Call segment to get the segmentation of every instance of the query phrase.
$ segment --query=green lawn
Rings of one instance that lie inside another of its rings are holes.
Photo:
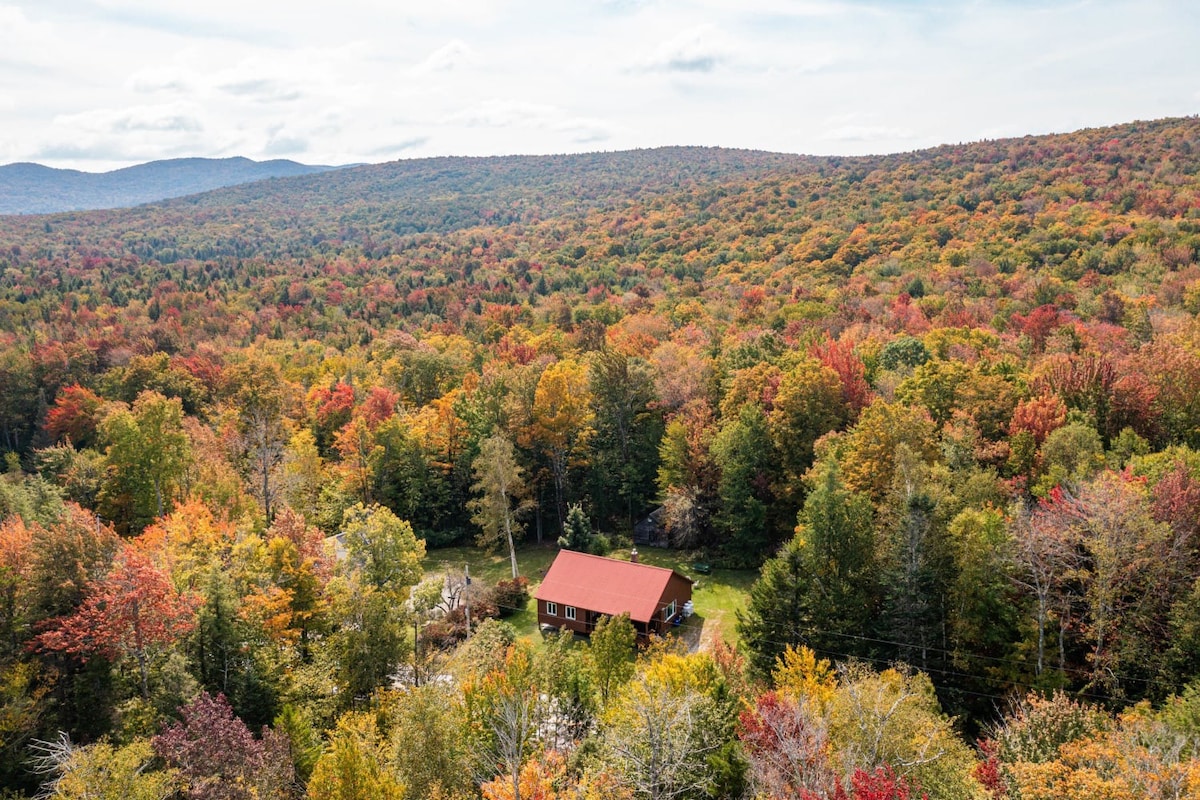
[[[735,570],[713,569],[711,575],[696,574],[691,568],[691,554],[679,551],[656,548],[639,549],[640,559],[643,563],[675,569],[697,581],[693,596],[696,613],[686,621],[681,633],[696,645],[707,647],[718,637],[733,645],[737,642],[736,611],[745,607],[749,588],[757,576],[754,570]],[[472,580],[487,584],[512,577],[508,554],[489,555],[473,547],[451,547],[429,551],[423,563],[426,574],[453,572],[459,573],[469,564]],[[531,591],[536,588],[557,553],[557,547],[528,546],[517,549],[518,563],[521,574],[529,578]],[[527,608],[507,619],[523,636],[539,643],[535,605],[531,602]],[[610,557],[629,560],[629,549],[620,549],[611,553]]]
[[[490,555],[475,547],[450,547],[428,551],[423,563],[426,575],[451,572],[461,574],[464,568],[469,565],[472,581],[484,585],[494,585],[498,580],[511,578],[511,565],[507,553]],[[557,553],[557,547],[534,547],[519,548],[517,554],[520,574],[530,579],[531,592],[537,585]],[[514,626],[521,637],[539,645],[542,640],[537,627],[536,604],[531,600],[526,608],[508,617],[505,621]]]
[[[731,570],[714,568],[709,576],[692,571],[693,554],[681,551],[648,547],[639,549],[640,562],[674,569],[696,581],[693,598],[696,614],[685,623],[699,629],[700,642],[704,645],[720,637],[732,645],[737,643],[736,612],[746,606],[750,586],[759,574],[753,570]],[[612,557],[628,560],[629,550],[623,549],[610,553]]]

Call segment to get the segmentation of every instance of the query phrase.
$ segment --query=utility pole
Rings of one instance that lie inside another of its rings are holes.
[[[471,634],[470,592],[471,580],[469,573],[469,564],[465,564],[464,569],[465,582],[464,593],[465,615],[467,634],[468,639]]]
[[[420,687],[419,658],[419,620],[414,608],[413,619],[414,634],[413,657],[413,669],[414,687]]]

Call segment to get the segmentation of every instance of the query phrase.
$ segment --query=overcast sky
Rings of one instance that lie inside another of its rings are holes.
[[[861,154],[909,150],[945,143],[1072,129],[1200,112],[1200,2],[1008,0],[1000,3],[903,0],[419,0],[189,0],[0,0],[0,163],[26,161],[96,171],[172,156],[239,156],[334,164],[429,156],[596,151],[676,144],[716,145],[812,154]]]

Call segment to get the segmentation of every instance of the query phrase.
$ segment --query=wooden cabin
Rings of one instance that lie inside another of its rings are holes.
[[[691,600],[693,580],[671,569],[591,555],[568,550],[561,550],[535,593],[539,626],[568,630],[589,635],[601,617],[628,613],[640,639],[645,640],[652,634],[664,635],[683,619],[685,604]]]

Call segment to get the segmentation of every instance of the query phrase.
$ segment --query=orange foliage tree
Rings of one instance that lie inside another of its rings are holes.
[[[562,791],[566,782],[566,759],[557,751],[551,750],[529,760],[522,766],[516,788],[508,775],[502,775],[493,780],[483,783],[480,787],[484,800],[557,800],[563,796]]]

